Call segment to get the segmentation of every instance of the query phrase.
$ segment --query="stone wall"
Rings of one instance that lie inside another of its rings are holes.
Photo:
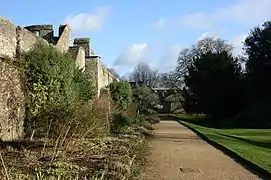
[[[10,21],[6,19],[1,17],[0,26],[0,91],[0,140],[13,140],[19,138],[23,136],[23,124],[25,107],[24,102],[24,95],[22,79],[22,75],[19,69],[20,68],[16,66],[18,59],[16,58],[21,52],[30,50],[33,45],[39,41],[49,44],[48,42],[29,31],[23,27],[17,26]]]
[[[44,43],[49,44],[47,41],[37,36],[23,27],[17,26],[7,19],[1,18],[0,27],[0,57],[7,57],[12,59],[15,58],[16,54],[21,52],[30,50],[33,45],[40,41]]]
[[[48,42],[41,38],[40,38],[26,29],[19,26],[17,28],[17,50],[21,51],[20,52],[24,51],[26,52],[30,50],[36,43],[41,42],[46,43],[44,44],[49,44]]]
[[[98,67],[99,59],[92,56],[93,57],[86,57],[86,64],[85,73],[87,73],[92,77],[91,81],[93,82],[92,84],[95,92],[97,92],[96,95],[98,97],[100,93],[99,89],[98,88]]]
[[[118,79],[103,65],[99,56],[92,55],[93,52],[91,47],[89,38],[79,38],[74,41],[74,47],[69,47],[70,43],[71,33],[69,27],[65,25],[59,26],[59,37],[53,37],[53,29],[52,25],[38,25],[28,26],[25,28],[17,26],[8,20],[0,17],[0,85],[0,140],[13,140],[23,136],[23,124],[25,107],[24,102],[24,96],[22,76],[18,67],[16,66],[20,53],[24,51],[29,51],[33,46],[35,44],[40,41],[49,45],[53,45],[62,52],[66,52],[69,50],[74,56],[76,60],[75,61],[76,66],[84,69],[86,73],[91,73],[93,84],[98,98],[99,97],[101,89],[107,86],[114,81],[118,81]]]
[[[101,59],[99,62],[99,75],[98,73],[99,87],[100,89],[105,87],[112,83],[112,82],[117,81],[119,80],[103,65]]]
[[[38,36],[44,39],[50,43],[55,44],[56,40],[55,42],[56,38],[55,40],[54,35],[53,25],[49,24],[44,24],[46,25],[32,25],[24,27],[26,29],[31,32],[37,36]]]
[[[84,72],[85,70],[85,65],[86,67],[85,58],[85,52],[84,48],[75,46],[69,48],[69,52],[73,55],[76,61],[75,60],[76,67],[80,68],[78,69],[83,69]]]
[[[11,57],[11,58],[15,57],[16,51],[17,38],[16,35],[16,26],[8,20],[3,18],[1,18],[0,27],[0,57]]]
[[[69,26],[65,25],[59,27],[59,38],[57,42],[56,47],[62,52],[67,52],[69,49],[71,37],[71,32]]]
[[[24,106],[24,96],[22,88],[21,77],[20,72],[16,66],[12,64],[12,61],[8,59],[0,58],[0,115],[0,139],[5,140],[11,140],[16,139],[22,137],[23,133]]]
[[[91,74],[94,80],[95,89],[99,98],[101,90],[102,89],[106,87],[111,83],[115,81],[119,81],[103,64],[100,57],[96,55],[92,55],[87,58],[87,62],[86,71]]]
[[[81,47],[85,49],[85,56],[88,57],[91,55],[90,48],[90,38],[75,38],[73,44],[74,42],[74,46],[79,47]]]

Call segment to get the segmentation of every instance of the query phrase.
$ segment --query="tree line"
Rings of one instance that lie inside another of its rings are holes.
[[[220,119],[231,120],[245,124],[252,124],[265,125],[271,122],[269,112],[271,109],[271,97],[269,84],[271,79],[271,22],[268,21],[259,26],[252,28],[248,35],[243,42],[243,56],[237,56],[233,54],[234,47],[225,40],[218,38],[208,37],[200,40],[190,47],[181,50],[177,60],[177,66],[173,72],[162,74],[157,71],[152,69],[146,63],[139,63],[130,76],[130,81],[142,82],[147,84],[152,87],[157,86],[164,86],[177,88],[179,99],[186,113],[195,114],[193,113],[203,114]]]

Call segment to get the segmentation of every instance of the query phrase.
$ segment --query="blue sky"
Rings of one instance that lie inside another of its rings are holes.
[[[44,1],[32,0],[1,0],[0,10],[1,15],[22,26],[33,24],[54,24],[56,29],[61,24],[67,23],[71,26],[73,33],[73,37],[90,37],[92,41],[92,46],[95,52],[102,56],[103,61],[107,66],[115,68],[120,74],[124,74],[130,71],[139,62],[144,61],[163,72],[168,71],[175,66],[177,54],[183,48],[188,47],[202,37],[209,36],[220,37],[227,40],[236,47],[236,52],[240,53],[243,40],[251,28],[261,24],[267,20],[271,20],[271,15],[270,11],[271,5],[271,0],[181,0],[117,0],[78,0],[74,1],[62,0],[55,1],[51,0]]]

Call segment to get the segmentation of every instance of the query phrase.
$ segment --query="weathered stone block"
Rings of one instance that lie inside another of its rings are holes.
[[[17,44],[16,37],[16,27],[13,23],[6,19],[2,17],[0,17],[0,57],[8,57],[12,58],[15,57],[16,51],[16,42]]]
[[[71,33],[70,29],[68,25],[63,25],[59,27],[59,38],[57,42],[56,47],[62,52],[67,52],[69,49],[71,37]]]
[[[75,59],[76,68],[77,66],[79,69],[83,69],[84,72],[85,70],[85,65],[86,67],[85,58],[85,52],[84,48],[76,46],[71,47],[69,48],[69,52],[72,54]]]
[[[17,67],[11,64],[10,60],[0,58],[0,115],[0,139],[5,140],[12,140],[17,139],[23,136],[23,124],[25,108],[24,103],[24,96],[21,81],[21,76],[20,72]]]

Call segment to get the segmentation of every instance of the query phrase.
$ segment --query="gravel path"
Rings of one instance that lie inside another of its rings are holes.
[[[253,180],[260,179],[257,175],[253,174],[235,161],[201,139],[193,132],[175,121],[162,121],[155,125],[154,138],[151,142],[153,149],[149,164],[147,166],[140,179],[145,180],[210,180],[208,179],[217,180]]]

